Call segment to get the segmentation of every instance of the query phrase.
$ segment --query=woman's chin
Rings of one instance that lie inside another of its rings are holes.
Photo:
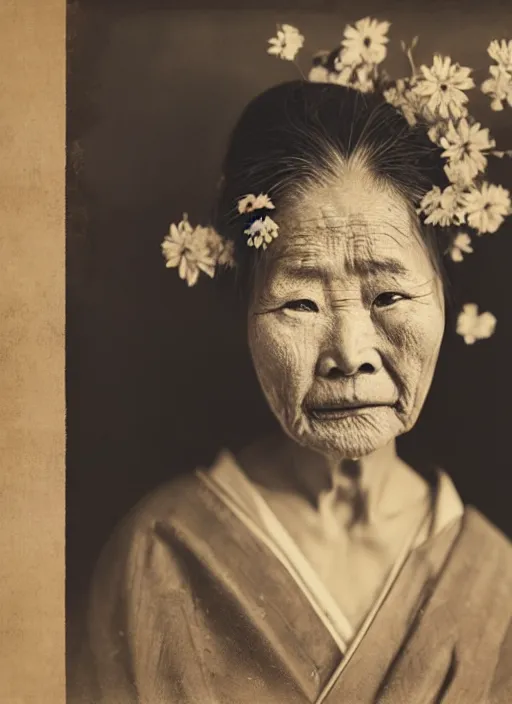
[[[299,444],[324,454],[336,454],[344,457],[357,458],[367,455],[385,446],[403,432],[402,425],[394,412],[388,408],[373,410],[367,414],[348,415],[344,417],[316,419],[309,417],[295,427],[295,432],[290,433]]]

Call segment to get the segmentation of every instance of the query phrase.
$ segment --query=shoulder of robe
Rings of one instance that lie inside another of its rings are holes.
[[[512,542],[507,536],[476,508],[472,506],[467,506],[465,510],[467,523],[475,533],[504,552],[504,554],[512,558]]]
[[[190,635],[195,611],[195,604],[190,582],[195,566],[193,553],[187,549],[187,516],[192,510],[201,513],[201,491],[204,484],[194,472],[174,479],[162,485],[142,499],[118,525],[104,549],[93,575],[86,618],[87,633],[79,666],[84,670],[79,685],[87,692],[97,685],[106,693],[103,699],[93,696],[82,702],[142,702],[134,692],[134,677],[152,692],[159,682],[157,671],[166,648],[180,648],[192,658],[195,651]],[[148,702],[162,702],[161,695],[142,698]],[[173,634],[173,643],[168,642],[169,632]]]
[[[203,484],[195,472],[178,477],[158,487],[140,500],[118,525],[103,550],[94,573],[92,595],[98,599],[104,599],[125,588],[129,584],[140,583],[147,574],[154,580],[160,572],[172,587],[173,580],[179,587],[183,580],[180,574],[180,564],[174,553],[174,544],[178,552],[181,541],[180,536],[186,529],[189,516],[201,514]]]
[[[498,569],[504,582],[508,585],[512,596],[512,541],[486,517],[474,507],[470,506],[465,509],[465,520],[469,545],[473,547],[473,554],[478,556],[478,561],[480,569],[493,565]]]

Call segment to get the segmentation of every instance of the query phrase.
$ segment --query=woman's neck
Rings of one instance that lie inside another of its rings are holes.
[[[358,460],[348,459],[321,454],[299,445],[282,433],[251,447],[241,458],[246,470],[253,480],[270,489],[300,493],[320,514],[343,516],[347,527],[374,525],[398,514],[413,503],[424,500],[429,490],[428,486],[420,476],[398,457],[395,441]]]

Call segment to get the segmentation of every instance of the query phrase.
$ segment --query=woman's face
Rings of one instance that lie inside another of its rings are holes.
[[[249,345],[256,372],[267,400],[286,433],[299,443],[328,455],[356,458],[369,454],[411,428],[417,419],[431,383],[444,330],[444,304],[441,284],[402,198],[376,185],[364,171],[354,170],[339,185],[310,187],[295,203],[283,208],[275,218],[280,226],[279,235],[264,254],[257,273],[248,319]]]

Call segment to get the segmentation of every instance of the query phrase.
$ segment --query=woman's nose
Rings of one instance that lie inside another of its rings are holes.
[[[353,376],[357,374],[372,374],[378,371],[382,365],[381,357],[375,346],[375,332],[372,322],[356,315],[346,315],[343,319],[333,326],[325,346],[319,356],[317,366],[317,374],[325,378],[331,378],[341,376]]]

